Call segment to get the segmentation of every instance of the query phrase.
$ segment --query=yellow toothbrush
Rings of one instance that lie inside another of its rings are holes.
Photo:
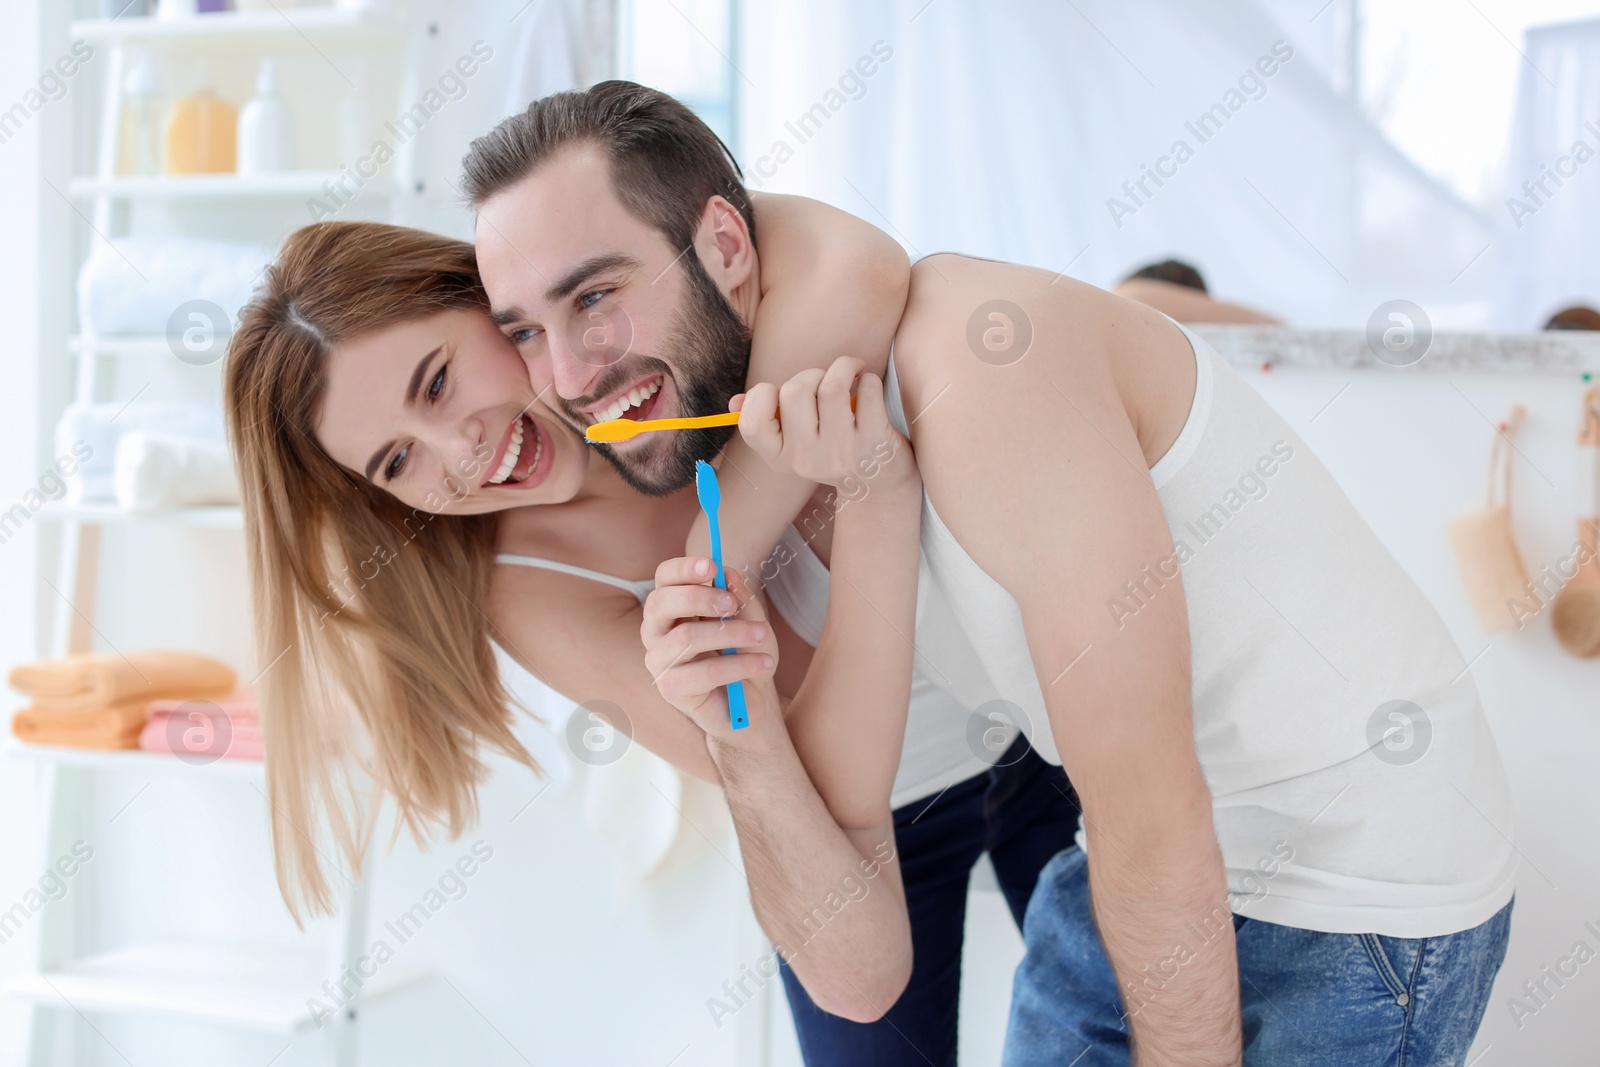
[[[597,423],[587,428],[585,432],[586,439],[592,443],[609,443],[626,441],[641,433],[666,430],[684,430],[736,425],[739,419],[739,412],[729,412],[708,416],[672,418],[640,421],[623,418]],[[856,398],[851,397],[851,408],[855,410]],[[775,418],[781,409],[775,409]]]

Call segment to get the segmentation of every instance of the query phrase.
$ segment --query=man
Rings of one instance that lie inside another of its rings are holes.
[[[1114,289],[1117,294],[1148,305],[1182,323],[1228,323],[1270,325],[1281,325],[1280,320],[1244,306],[1213,298],[1199,270],[1184,261],[1168,259],[1138,269],[1122,280]]]
[[[935,681],[970,710],[1004,704],[1041,755],[1062,762],[1082,799],[1084,852],[1068,850],[1045,868],[1029,912],[1007,1049],[1011,1062],[1127,1062],[1130,1039],[1143,1064],[1384,1062],[1405,1047],[1427,1062],[1456,1062],[1475,1031],[1504,951],[1515,862],[1503,774],[1470,677],[1442,622],[1295,433],[1210,350],[1156,311],[1087,285],[1015,265],[942,254],[918,262],[885,383],[892,418],[914,444],[925,488],[922,545],[928,606],[919,606],[915,639]],[[740,388],[745,356],[726,329],[759,313],[759,258],[738,175],[721,153],[684,134],[687,110],[637,85],[606,83],[539,101],[476,143],[465,161],[483,276],[499,320],[578,426],[612,415],[637,387],[660,386],[627,414],[638,419],[712,413]],[[726,784],[757,904],[803,907],[822,869],[865,841],[829,825],[790,750],[738,732],[707,738]],[[876,1018],[904,980],[879,897],[845,920],[851,934],[804,961],[806,985],[829,1010]],[[682,486],[725,437],[659,433],[606,453],[637,488],[664,493]],[[726,300],[702,328],[703,346],[664,346],[708,281]],[[630,343],[599,353],[576,337],[599,306],[610,325],[625,322]]]

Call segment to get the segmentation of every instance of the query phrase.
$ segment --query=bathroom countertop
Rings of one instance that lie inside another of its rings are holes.
[[[1375,368],[1422,371],[1538,373],[1577,373],[1600,370],[1600,333],[1565,331],[1510,333],[1435,332],[1422,358],[1407,366],[1379,359],[1362,329],[1301,329],[1278,326],[1223,324],[1193,324],[1191,328],[1215,347],[1235,367],[1258,369],[1264,364],[1321,369]]]

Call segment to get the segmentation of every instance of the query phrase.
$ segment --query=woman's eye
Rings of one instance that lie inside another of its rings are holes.
[[[385,469],[385,475],[386,481],[391,481],[398,476],[404,467],[405,458],[410,448],[406,448],[398,452],[394,458]]]
[[[430,384],[427,395],[429,401],[436,401],[439,394],[442,390],[448,364],[444,364]]]

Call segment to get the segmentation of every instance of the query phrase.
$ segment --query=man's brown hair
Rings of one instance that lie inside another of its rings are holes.
[[[666,94],[632,82],[610,79],[583,90],[559,92],[534,101],[525,111],[504,120],[487,134],[474,140],[463,160],[463,191],[474,208],[530,174],[562,147],[582,143],[596,144],[608,155],[612,182],[622,202],[634,215],[659,230],[676,249],[689,247],[708,198],[721,194],[740,211],[754,243],[756,226],[741,172],[731,153],[716,134],[685,105]]]

